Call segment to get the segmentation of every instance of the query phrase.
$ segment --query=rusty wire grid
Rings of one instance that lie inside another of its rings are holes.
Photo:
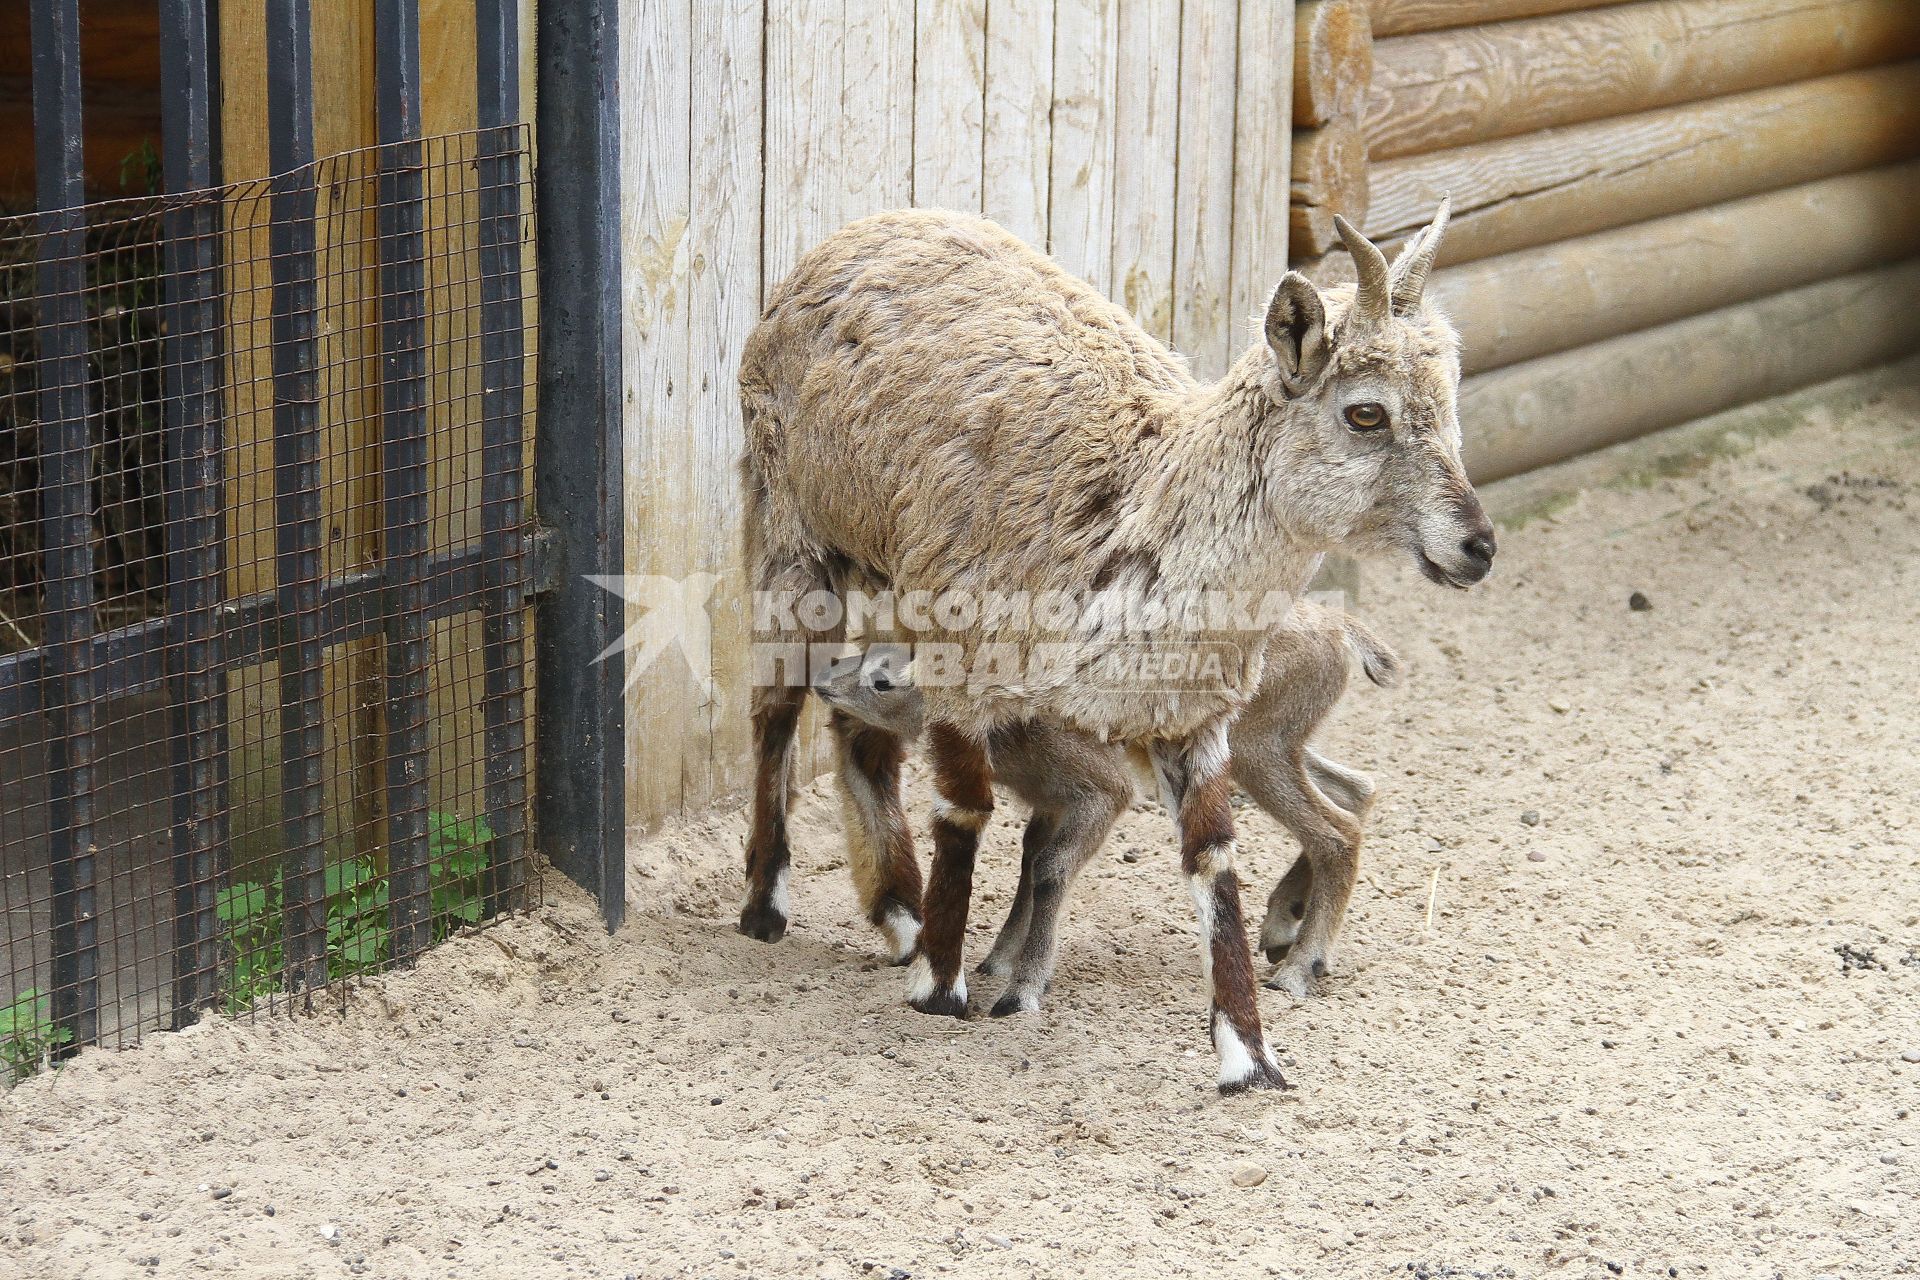
[[[204,1014],[294,1007],[537,897],[528,833],[532,528],[528,501],[535,359],[531,169],[525,128],[513,125],[350,152],[284,175],[212,190],[0,219],[0,951],[0,1085],[86,1043],[121,1045]]]

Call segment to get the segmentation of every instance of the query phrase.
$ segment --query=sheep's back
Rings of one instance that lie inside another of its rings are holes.
[[[750,473],[794,505],[794,515],[816,545],[844,554],[905,590],[1070,586],[1081,561],[1109,545],[1136,445],[1157,433],[1196,385],[1182,360],[1146,333],[1121,309],[1001,228],[975,216],[939,211],[901,211],[852,222],[809,252],[775,290],[742,358]]]

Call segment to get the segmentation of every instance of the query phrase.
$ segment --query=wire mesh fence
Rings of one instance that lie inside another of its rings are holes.
[[[528,856],[528,598],[535,566],[528,493],[535,358],[531,173],[525,129],[516,125],[349,152],[276,177],[213,190],[0,219],[0,1048],[0,1083],[85,1043],[120,1045],[214,1009],[234,1013],[298,1003],[528,901],[537,891]]]

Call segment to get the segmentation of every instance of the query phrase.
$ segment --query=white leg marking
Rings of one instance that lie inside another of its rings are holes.
[[[893,905],[887,909],[879,926],[887,940],[891,951],[890,958],[897,962],[905,960],[914,950],[922,924],[903,908]]]
[[[1216,721],[1205,729],[1193,744],[1190,755],[1191,785],[1197,785],[1225,773],[1230,766],[1231,757],[1227,724],[1223,721]]]
[[[933,806],[933,815],[936,821],[944,820],[957,827],[972,832],[980,832],[991,818],[991,812],[986,810],[978,810],[951,804],[944,800],[936,799]]]
[[[1223,1013],[1216,1012],[1212,1019],[1212,1037],[1220,1063],[1219,1083],[1225,1089],[1243,1084],[1254,1076],[1256,1069],[1255,1058]]]
[[[1188,883],[1199,919],[1199,938],[1203,981],[1210,1000],[1214,989],[1213,984],[1211,946],[1214,924],[1213,877],[1203,874],[1195,874],[1188,877]]]
[[[926,1000],[934,993],[935,983],[928,958],[923,954],[914,958],[908,969],[907,976],[907,999],[911,1004]]]
[[[791,919],[790,904],[789,881],[790,868],[782,867],[776,877],[770,899],[772,909],[783,919]]]

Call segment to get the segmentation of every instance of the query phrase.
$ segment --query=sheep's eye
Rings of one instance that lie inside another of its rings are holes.
[[[1345,410],[1344,417],[1350,428],[1356,431],[1369,432],[1380,430],[1387,425],[1388,416],[1384,407],[1377,403],[1367,402],[1351,405]]]
[[[894,687],[891,677],[883,670],[874,671],[871,682],[873,690],[883,693],[891,691]]]

